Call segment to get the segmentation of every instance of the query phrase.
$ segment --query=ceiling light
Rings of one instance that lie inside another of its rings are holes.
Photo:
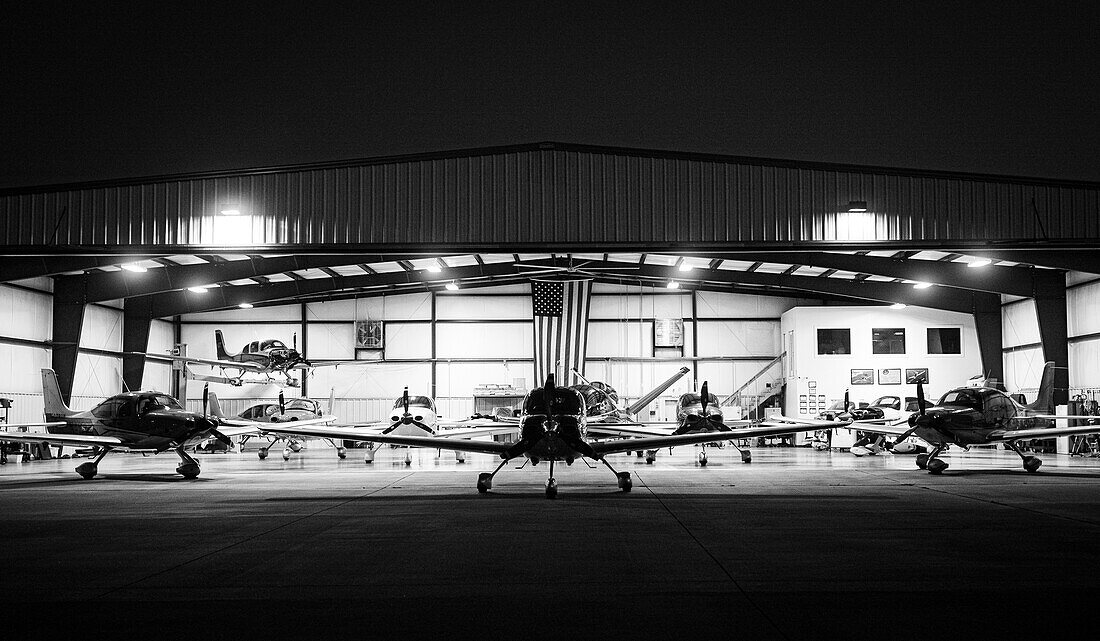
[[[144,273],[148,271],[146,267],[134,263],[132,264],[127,264],[121,265],[121,269],[136,273]]]
[[[854,200],[849,202],[847,212],[864,212],[868,211],[867,202],[862,200]]]
[[[442,269],[438,264],[431,264],[426,267],[427,271],[434,273],[439,273],[443,270]]]
[[[193,293],[199,293],[197,294],[207,293],[208,288],[201,286],[194,286],[192,287],[188,287],[187,290]]]
[[[243,302],[239,304],[238,303],[238,307],[242,309],[251,309],[255,306],[252,304],[247,302]]]
[[[679,283],[675,281],[669,281],[666,286],[666,288],[671,289],[678,289],[679,287]]]
[[[991,264],[993,260],[986,258],[978,258],[966,264],[968,268],[977,268],[987,266]]]
[[[907,305],[902,303],[895,303],[890,305],[890,308],[896,310],[903,309],[907,307]]]
[[[682,272],[688,272],[692,271],[695,267],[691,264],[686,262],[681,262],[678,269]]]
[[[224,204],[219,206],[218,210],[220,215],[225,216],[240,216],[242,212],[240,206],[236,204]]]
[[[912,286],[916,289],[926,289],[931,287],[933,283],[925,282],[917,282]]]
[[[446,289],[450,291],[457,291],[460,287],[453,281],[446,284]]]

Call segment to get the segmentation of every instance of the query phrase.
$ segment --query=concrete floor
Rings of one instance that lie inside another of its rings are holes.
[[[0,466],[0,542],[5,547],[0,595],[8,631],[37,638],[75,629],[113,638],[351,637],[517,636],[543,638],[949,639],[1085,633],[1095,625],[1100,573],[1100,460],[1048,455],[1039,474],[1026,474],[1015,454],[989,450],[949,455],[950,470],[937,478],[915,468],[912,456],[854,457],[848,453],[758,447],[749,466],[732,449],[710,450],[710,465],[698,467],[691,447],[662,452],[654,466],[627,455],[612,457],[612,464],[635,475],[633,493],[621,494],[607,468],[559,467],[559,499],[543,498],[547,465],[504,468],[487,496],[474,490],[477,472],[492,470],[493,458],[476,454],[460,465],[449,453],[419,450],[408,468],[401,450],[382,449],[371,467],[353,450],[340,462],[331,449],[314,447],[284,463],[278,455],[260,462],[254,453],[202,455],[203,476],[192,482],[175,475],[176,456],[108,455],[93,482],[74,474],[75,460],[41,461]]]

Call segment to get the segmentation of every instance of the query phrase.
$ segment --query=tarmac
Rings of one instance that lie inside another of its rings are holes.
[[[604,465],[557,465],[558,497],[551,501],[543,493],[549,466],[509,462],[486,495],[475,491],[477,472],[491,471],[499,461],[477,454],[460,463],[448,452],[415,449],[407,467],[404,450],[382,449],[368,466],[357,449],[339,461],[332,449],[314,446],[283,461],[276,450],[263,462],[253,452],[199,455],[203,475],[191,482],[175,474],[176,455],[110,454],[100,465],[101,476],[85,482],[72,471],[81,460],[34,461],[0,466],[0,596],[8,638],[51,638],[79,633],[105,638],[187,639],[276,638],[532,638],[954,639],[1087,634],[1095,625],[1100,583],[1100,460],[1047,454],[1038,474],[1026,473],[1014,453],[995,450],[951,451],[948,471],[937,477],[915,468],[912,455],[853,456],[846,452],[777,447],[753,448],[753,463],[743,465],[735,449],[708,449],[709,465],[699,466],[694,447],[662,451],[652,466],[629,454],[608,457],[616,469],[633,473],[633,491],[623,494]]]

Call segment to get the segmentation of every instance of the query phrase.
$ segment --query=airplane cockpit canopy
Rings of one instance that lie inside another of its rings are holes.
[[[678,405],[681,409],[695,405],[701,405],[702,401],[702,397],[701,393],[696,393],[692,392],[681,395],[678,402]],[[710,392],[708,400],[708,405],[712,407],[718,407],[719,402],[717,396]]]
[[[590,415],[594,415],[612,412],[616,409],[619,398],[615,389],[609,385],[596,381],[589,384],[580,384],[571,387],[582,395]]]
[[[938,405],[950,407],[970,409],[981,411],[983,407],[981,395],[975,389],[959,389],[951,390],[944,394],[940,399]]]
[[[109,398],[102,402],[91,410],[92,415],[100,419],[126,418],[140,416],[150,412],[167,409],[178,410],[184,410],[183,406],[174,398],[166,394],[158,393],[145,393],[143,394],[122,394]]]
[[[409,395],[409,407],[420,407],[429,409],[433,414],[436,410],[434,402],[429,396],[417,396]],[[400,397],[394,402],[393,409],[399,409],[403,410],[404,406],[404,398]]]
[[[548,400],[545,388],[538,388],[529,392],[523,402],[523,413],[530,415],[567,415],[576,416],[585,414],[586,410],[584,399],[580,393],[570,388],[554,388]]]
[[[312,413],[319,412],[320,406],[316,401],[306,398],[297,398],[295,399],[291,399],[285,402],[284,407],[288,410],[300,410],[310,412]]]
[[[280,349],[287,349],[287,346],[281,341],[277,339],[268,339],[260,342],[259,350]]]

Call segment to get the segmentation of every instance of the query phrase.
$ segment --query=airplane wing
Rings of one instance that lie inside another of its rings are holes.
[[[474,441],[467,438],[439,436],[401,436],[379,433],[375,431],[358,428],[318,427],[300,427],[286,423],[270,424],[267,430],[272,433],[335,439],[363,441],[405,446],[444,449],[479,453],[500,454],[509,448],[510,444],[493,441]]]
[[[811,431],[813,427],[800,428],[784,423],[775,425],[740,428],[733,428],[728,431],[656,436],[616,440],[592,444],[593,449],[598,453],[603,454],[649,449],[658,449],[675,446],[747,438],[754,438],[781,435],[801,431]]]
[[[856,421],[851,423],[844,424],[839,426],[875,434],[882,434],[890,436],[902,436],[911,430],[910,426],[906,422],[885,424],[877,423],[864,423]]]
[[[199,364],[222,368],[233,369],[257,373],[262,373],[267,369],[256,363],[248,362],[237,362],[186,356],[168,356],[175,362]],[[163,357],[163,354],[154,354],[159,358]]]
[[[124,447],[123,441],[116,437],[93,435],[38,433],[14,433],[0,431],[0,441],[38,443],[47,442],[54,445],[86,446],[95,447]],[[51,426],[61,425],[65,423],[47,423],[30,425],[42,425]]]
[[[255,421],[244,419],[219,417],[220,424],[218,431],[228,437],[269,432],[272,425],[283,425],[306,426],[325,424],[330,424],[338,418],[334,415],[324,415],[318,418],[283,422],[279,423]]]
[[[1087,425],[1009,430],[996,431],[990,434],[990,440],[1000,442],[1024,439],[1043,438],[1084,434],[1100,434],[1100,424]],[[1057,417],[1051,416],[1045,416],[1039,418],[1083,418],[1074,416],[1069,417],[1061,416]],[[1095,419],[1095,416],[1090,416],[1089,419]]]
[[[447,428],[437,432],[436,438],[471,438],[479,436],[498,435],[518,435],[519,431],[519,427],[518,423],[499,423],[488,420],[485,424],[463,427]]]

